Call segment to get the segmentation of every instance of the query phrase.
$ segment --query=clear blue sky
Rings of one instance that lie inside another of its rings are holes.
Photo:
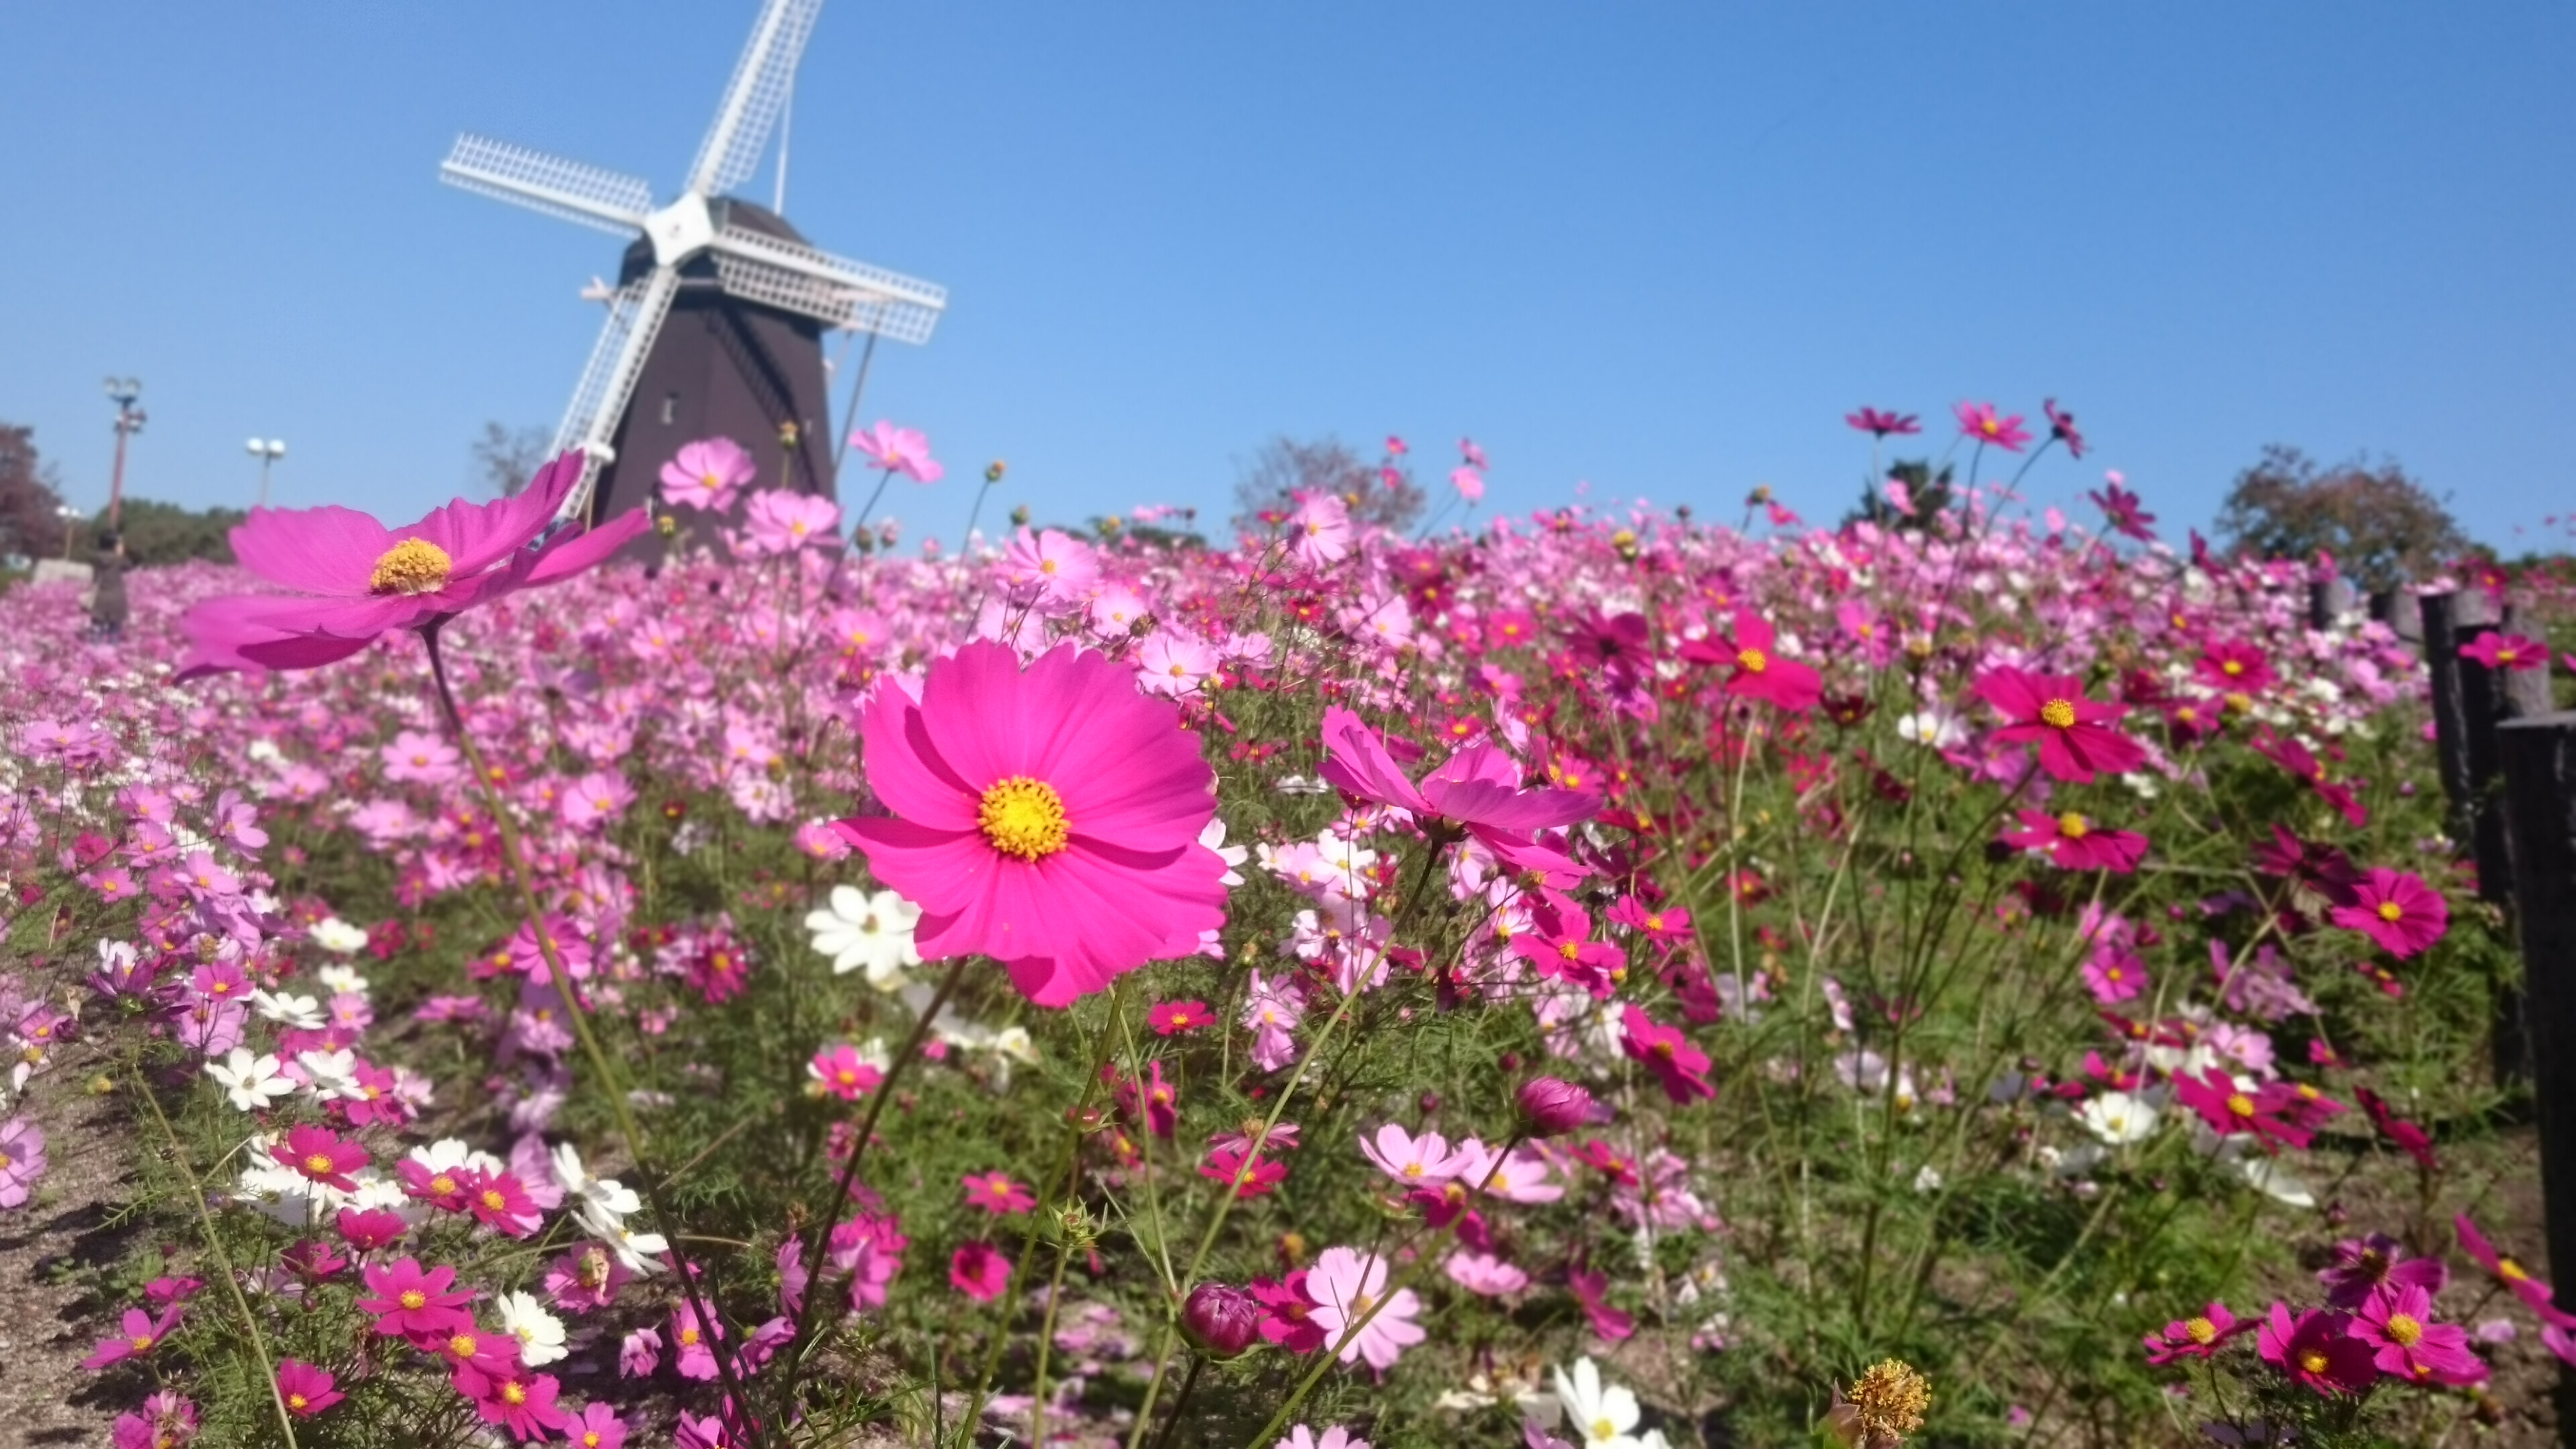
[[[2116,466],[2171,525],[2207,521],[2233,472],[2274,439],[2326,456],[2386,451],[2438,487],[2489,542],[2568,508],[2558,425],[2576,412],[2576,8],[2563,5],[1069,4],[828,2],[799,76],[788,214],[820,246],[947,284],[952,310],[929,348],[883,350],[862,411],[927,429],[953,479],[895,511],[954,540],[982,463],[1010,460],[998,499],[1066,519],[1162,500],[1224,510],[1235,462],[1271,433],[1408,436],[1443,472],[1462,433],[1491,451],[1495,502],[1517,510],[1591,493],[1725,509],[1757,482],[1827,522],[1855,496],[1868,450],[1839,420],[1860,403],[1920,412],[1941,431],[1953,400],[1989,398],[2035,417],[2043,394],[2074,408],[2099,457],[2041,465],[2034,499],[2073,499]],[[209,5],[88,0],[1,10],[0,161],[12,218],[0,231],[0,419],[31,423],[79,503],[104,501],[110,443],[102,374],[142,376],[152,421],[130,464],[132,491],[197,504],[246,501],[256,478],[243,438],[284,436],[280,502],[344,501],[402,518],[468,486],[467,446],[485,419],[552,424],[598,324],[576,289],[617,262],[614,239],[438,185],[435,164],[466,128],[678,185],[757,9],[755,1]]]

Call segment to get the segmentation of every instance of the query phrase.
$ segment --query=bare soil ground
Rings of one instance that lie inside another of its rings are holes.
[[[46,1133],[49,1168],[28,1205],[0,1217],[0,1444],[33,1446],[106,1444],[111,1419],[126,1406],[100,1391],[99,1376],[79,1366],[114,1324],[109,1305],[88,1303],[77,1270],[111,1261],[127,1250],[131,1229],[109,1225],[115,1211],[132,1193],[138,1180],[127,1159],[133,1143],[114,1099],[84,1095],[58,1070],[22,1106]]]

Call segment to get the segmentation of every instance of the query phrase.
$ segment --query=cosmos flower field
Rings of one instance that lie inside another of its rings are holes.
[[[1350,498],[1304,496],[1228,544],[1133,527],[1029,528],[964,553],[850,547],[831,503],[762,489],[748,454],[714,439],[671,460],[662,508],[586,535],[548,529],[577,459],[517,495],[398,525],[345,510],[261,511],[235,537],[240,564],[138,571],[127,638],[98,644],[69,585],[0,593],[1,1019],[15,1063],[0,1101],[0,1230],[93,1208],[132,1228],[64,1269],[79,1288],[66,1386],[116,1445],[286,1444],[1395,1446],[2421,1444],[2533,1432],[2570,1328],[2535,1262],[2531,1145],[2488,1066],[2498,992],[2519,966],[2446,830],[2415,649],[2357,614],[2310,627],[2312,561],[2234,561],[2162,541],[2148,499],[2084,473],[2071,419],[2038,434],[1982,404],[1958,408],[1962,506],[1825,527],[1762,495],[1734,519],[1566,506],[1411,538],[1355,521]],[[921,436],[884,425],[854,440],[886,477],[940,475]],[[79,1186],[49,1166],[78,1135],[109,1137],[122,1174]],[[2087,476],[2088,517],[2024,508],[2008,483]],[[2545,641],[2496,635],[2475,647],[2547,669]],[[1488,470],[1471,444],[1454,484],[1472,504]]]

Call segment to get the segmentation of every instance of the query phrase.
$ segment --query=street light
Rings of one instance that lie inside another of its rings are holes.
[[[56,514],[64,523],[66,531],[66,539],[63,557],[68,561],[73,557],[74,538],[78,523],[82,516],[80,510],[67,504],[57,506]]]
[[[284,456],[287,450],[283,441],[279,439],[262,439],[254,437],[247,442],[247,451],[252,455],[261,459],[259,506],[266,507],[269,502],[269,470],[274,461]]]
[[[143,387],[138,378],[110,376],[103,381],[104,392],[119,408],[114,425],[117,441],[107,525],[112,529],[119,525],[121,514],[121,495],[127,440],[133,434],[141,431],[146,421],[146,412],[136,405]]]

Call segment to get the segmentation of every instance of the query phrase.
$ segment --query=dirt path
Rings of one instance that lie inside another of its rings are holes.
[[[112,1418],[126,1406],[96,1392],[98,1377],[79,1365],[111,1326],[110,1315],[84,1307],[84,1291],[71,1270],[114,1260],[126,1246],[126,1232],[102,1226],[136,1179],[123,1157],[124,1125],[111,1100],[80,1095],[78,1082],[59,1070],[40,1083],[20,1109],[33,1116],[46,1135],[49,1167],[29,1204],[0,1215],[0,1344],[0,1443],[33,1446],[107,1443]]]

